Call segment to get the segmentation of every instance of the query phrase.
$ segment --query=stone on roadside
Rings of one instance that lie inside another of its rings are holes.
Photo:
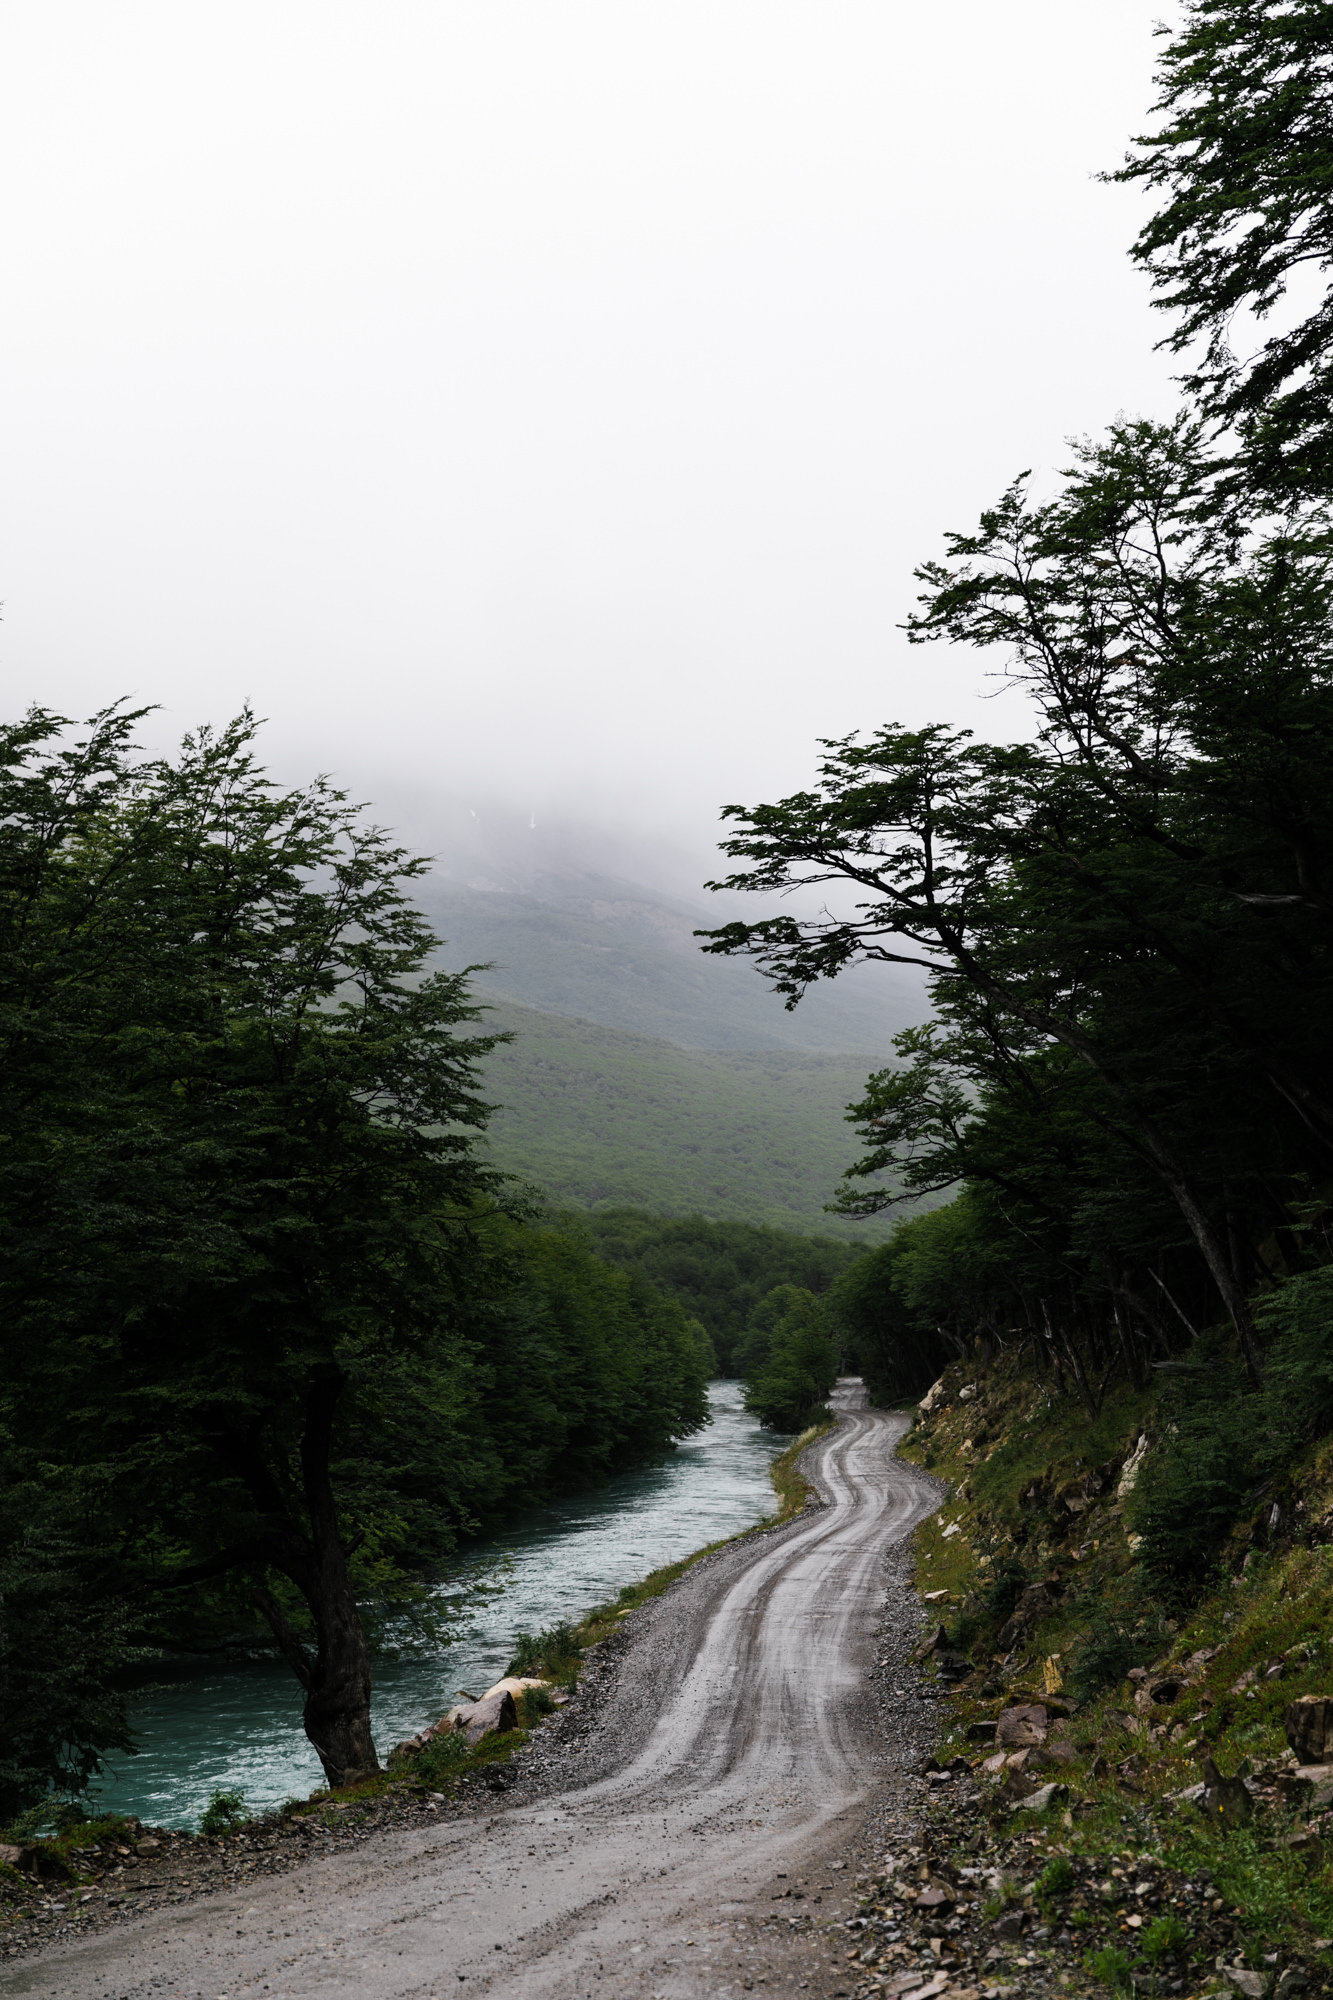
[[[948,1634],[942,1624],[919,1644],[912,1656],[915,1661],[922,1662],[938,1651],[947,1651],[949,1647]]]
[[[1218,1968],[1223,1979],[1246,2000],[1262,2000],[1268,1987],[1270,1975],[1240,1966],[1224,1966]]]
[[[1067,1807],[1069,1800],[1069,1788],[1066,1784],[1051,1782],[1037,1788],[1027,1797],[1017,1802],[1014,1808],[1016,1812],[1039,1812]]]
[[[456,1714],[453,1726],[466,1735],[469,1747],[475,1747],[484,1737],[513,1730],[517,1727],[517,1712],[513,1696],[507,1689],[466,1706]]]
[[[1029,1777],[1022,1771],[1006,1770],[997,1790],[997,1807],[1014,1806],[1024,1801],[1040,1789],[1035,1779]]]
[[[1288,1743],[1302,1765],[1319,1765],[1333,1752],[1333,1700],[1315,1695],[1305,1695],[1291,1702],[1285,1710],[1283,1720]]]
[[[1203,1760],[1204,1791],[1197,1804],[1206,1817],[1223,1827],[1244,1824],[1252,1817],[1253,1804],[1244,1781],[1239,1776],[1223,1777],[1212,1758]]]
[[[1333,1764],[1299,1765],[1292,1771],[1284,1774],[1280,1789],[1290,1794],[1294,1792],[1299,1802],[1308,1810],[1324,1810],[1333,1800]]]
[[[517,1703],[521,1695],[532,1689],[544,1688],[549,1685],[544,1679],[532,1677],[506,1676],[485,1691],[479,1699],[484,1701],[504,1692],[509,1692]]]
[[[997,1643],[1002,1652],[1012,1650],[1020,1640],[1044,1620],[1055,1607],[1056,1597],[1048,1582],[1037,1582],[1026,1587],[1019,1596],[1013,1612],[999,1632]]]
[[[1020,1705],[1004,1710],[996,1721],[995,1744],[1015,1749],[1044,1744],[1047,1736],[1048,1712],[1043,1705]]]

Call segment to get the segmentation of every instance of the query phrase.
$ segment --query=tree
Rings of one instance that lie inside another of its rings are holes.
[[[741,1355],[746,1366],[745,1406],[767,1426],[782,1431],[801,1431],[824,1403],[838,1376],[839,1358],[823,1305],[812,1293],[790,1284],[776,1288],[756,1307]]]
[[[1203,357],[1184,380],[1207,414],[1242,428],[1253,466],[1282,491],[1296,494],[1333,487],[1333,294],[1327,286],[1333,263],[1333,19],[1323,0],[1188,0],[1181,29],[1169,36],[1159,66],[1158,129],[1140,138],[1113,180],[1142,183],[1167,197],[1139,234],[1132,253],[1151,275],[1159,307],[1180,315],[1165,344],[1180,353],[1203,341]],[[1297,309],[1250,354],[1233,349],[1235,319],[1244,309],[1268,320],[1296,286]]]
[[[110,1669],[129,1647],[195,1647],[261,1612],[305,1693],[304,1727],[335,1786],[377,1768],[370,1728],[371,1642],[385,1621],[439,1630],[458,1597],[434,1587],[462,1539],[512,1510],[662,1454],[706,1421],[707,1342],[679,1306],[561,1232],[533,1227],[473,1147],[487,1114],[475,1072],[499,1037],[477,1034],[465,976],[430,971],[437,940],[407,897],[424,864],[404,854],[327,783],[282,792],[254,762],[252,718],[187,739],[179,759],[135,762],[132,716],[110,711],[72,743],[60,718],[38,713],[0,733],[0,1289],[9,1340],[0,1414],[11,1435],[0,1484],[0,1578],[10,1579],[0,1667],[0,1785],[85,1784],[103,1750],[129,1741]],[[11,1518],[48,1523],[6,1539]]]
[[[498,1185],[473,1154],[469,1134],[484,1122],[474,1065],[495,1039],[458,1033],[475,1018],[463,977],[425,970],[435,940],[403,892],[421,869],[325,782],[284,794],[254,764],[252,718],[188,739],[178,762],[133,763],[130,716],[107,714],[81,744],[56,747],[61,719],[36,714],[3,736],[1,1001],[6,1147],[0,1166],[3,1295],[15,1364],[7,1388],[23,1427],[64,1464],[103,1467],[122,1519],[160,1590],[177,1591],[241,1570],[305,1692],[305,1728],[334,1784],[374,1769],[368,1651],[349,1564],[371,1530],[342,1507],[332,1472],[351,1404],[372,1423],[378,1383],[403,1355],[433,1353],[456,1332],[476,1209]]]
[[[938,727],[828,743],[818,789],[766,807],[726,809],[743,827],[724,850],[750,865],[717,887],[770,891],[799,883],[837,884],[857,900],[813,921],[781,916],[707,932],[712,950],[753,954],[793,1005],[808,983],[862,958],[923,966],[952,1033],[945,1067],[918,1044],[910,1070],[874,1079],[860,1117],[875,1147],[859,1171],[884,1169],[924,1138],[934,1188],[968,1170],[960,1150],[970,1092],[1003,1089],[1011,1118],[1052,1073],[1127,1171],[1155,1174],[1183,1217],[1256,1375],[1260,1365],[1243,1276],[1229,1242],[1233,1179],[1252,1182],[1256,1124],[1280,1177],[1324,1170],[1333,1136],[1333,1092],[1321,1024],[1329,1004],[1326,887],[1333,842],[1327,778],[1333,751],[1329,533],[1318,506],[1273,530],[1216,501],[1218,468],[1193,424],[1120,424],[1100,444],[1083,446],[1058,498],[1031,508],[1019,481],[971,534],[949,537],[949,560],[922,567],[926,590],[910,636],[1006,648],[1010,672],[1033,692],[1042,719],[1036,743],[995,747]],[[864,1214],[898,1197],[879,1189],[842,1204]]]
[[[667,1219],[634,1209],[601,1209],[578,1219],[578,1226],[587,1230],[598,1253],[612,1263],[639,1272],[655,1286],[675,1297],[702,1322],[712,1341],[721,1374],[744,1374],[738,1350],[754,1307],[780,1283],[791,1283],[822,1296],[839,1272],[860,1254],[856,1245],[825,1236],[808,1236],[769,1226],[691,1216]]]
[[[133,1607],[119,1586],[121,1566],[117,1549],[92,1543],[86,1531],[86,1496],[73,1484],[19,1466],[12,1439],[6,1439],[0,1464],[0,1825],[7,1825],[50,1795],[83,1791],[107,1751],[133,1749],[119,1680],[139,1654],[132,1641]]]

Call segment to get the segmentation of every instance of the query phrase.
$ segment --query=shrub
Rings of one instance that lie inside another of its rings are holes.
[[[1004,1557],[994,1566],[990,1580],[981,1600],[984,1616],[996,1626],[1003,1625],[1013,1612],[1027,1580],[1026,1572],[1023,1565],[1012,1557]]]
[[[1071,1863],[1065,1857],[1057,1856],[1050,1860],[1037,1880],[1036,1889],[1039,1896],[1050,1898],[1067,1896],[1075,1886],[1077,1878]]]
[[[1124,1951],[1112,1946],[1106,1946],[1092,1952],[1084,1959],[1085,1966],[1091,1976],[1120,1991],[1130,1991],[1132,1987],[1132,1973],[1130,1961]]]
[[[245,1822],[248,1816],[243,1792],[238,1789],[219,1788],[211,1792],[208,1804],[200,1820],[200,1833],[209,1837],[215,1837],[233,1830]]]
[[[455,1775],[468,1760],[469,1751],[465,1732],[451,1730],[437,1735],[414,1757],[412,1763],[413,1775],[425,1784],[438,1784]]]
[[[1167,1914],[1156,1919],[1142,1931],[1140,1943],[1144,1956],[1153,1961],[1178,1954],[1189,1946],[1190,1934],[1179,1918],[1173,1914]]]
[[[1078,1700],[1087,1700],[1122,1681],[1133,1665],[1145,1663],[1159,1652],[1167,1634],[1162,1610],[1147,1597],[1141,1570],[1131,1572],[1094,1611],[1084,1639],[1073,1656],[1067,1679],[1070,1693]]]
[[[518,1633],[515,1643],[515,1652],[508,1665],[507,1674],[526,1677],[533,1676],[542,1671],[557,1676],[569,1673],[577,1663],[579,1651],[575,1629],[566,1622],[561,1622],[536,1634]]]

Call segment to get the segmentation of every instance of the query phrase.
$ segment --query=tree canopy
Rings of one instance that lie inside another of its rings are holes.
[[[58,1654],[89,1650],[74,1628],[60,1638],[42,1578],[98,1568],[108,1640],[159,1647],[194,1644],[260,1612],[305,1692],[304,1726],[334,1784],[375,1769],[367,1605],[430,1605],[429,1575],[482,1519],[660,1452],[705,1420],[706,1351],[680,1308],[557,1234],[526,1223],[473,1143],[486,1118],[475,1067],[489,1047],[462,975],[430,970],[437,940],[409,899],[422,868],[327,782],[284,791],[256,763],[253,718],[187,738],[178,759],[138,759],[131,744],[137,716],[111,710],[76,741],[60,718],[38,712],[0,733],[1,1295],[9,1335],[0,1413],[7,1439],[7,1562],[31,1608],[22,1644],[65,1700],[31,1705],[43,1673],[12,1668],[0,1689],[12,1787],[52,1776],[34,1744],[62,1729],[61,1770],[76,1785],[125,1734],[108,1682],[52,1672]],[[34,1531],[14,1515],[16,1493],[27,1493]]]
[[[1188,0],[1179,30],[1162,29],[1157,128],[1139,139],[1114,179],[1140,183],[1166,199],[1140,231],[1132,253],[1151,276],[1158,306],[1176,316],[1165,344],[1182,354],[1203,347],[1184,380],[1205,413],[1240,427],[1252,464],[1272,486],[1297,494],[1333,486],[1333,292],[1333,18],[1323,0]],[[1253,351],[1243,327],[1248,313],[1270,327]]]
[[[940,725],[828,742],[817,788],[770,805],[726,809],[737,828],[723,849],[744,866],[715,887],[768,892],[817,883],[826,894],[823,915],[734,922],[708,934],[710,950],[751,954],[793,1005],[810,982],[861,960],[912,963],[929,975],[936,1019],[898,1039],[899,1063],[872,1078],[852,1115],[867,1143],[838,1205],[870,1214],[911,1194],[968,1186],[976,1229],[995,1241],[978,1262],[972,1324],[1028,1325],[1097,1400],[1077,1328],[1092,1296],[1135,1372],[1176,1322],[1171,1262],[1185,1321],[1223,1311],[1255,1376],[1262,1364],[1247,1294],[1258,1272],[1282,1262],[1299,1199],[1328,1170],[1333,1104],[1326,1040],[1333,694],[1329,649],[1330,545],[1323,501],[1313,499],[1274,525],[1261,504],[1217,497],[1225,462],[1185,416],[1170,424],[1122,423],[1079,449],[1057,497],[1033,505],[1020,481],[920,574],[924,588],[910,637],[1003,649],[1007,671],[1031,692],[1040,721],[1033,741],[997,746]],[[933,1216],[917,1226],[923,1239],[947,1226]]]

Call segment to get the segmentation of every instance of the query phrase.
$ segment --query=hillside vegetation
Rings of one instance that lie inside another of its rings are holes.
[[[490,864],[475,888],[434,873],[422,884],[421,903],[444,941],[440,961],[455,970],[474,963],[492,966],[483,983],[515,1003],[688,1047],[868,1055],[870,1067],[888,1056],[893,1035],[927,1012],[921,981],[913,976],[849,979],[791,1012],[751,968],[722,963],[701,953],[696,932],[717,917],[705,903],[687,904],[632,882],[570,870],[547,872],[536,857],[523,866]]]
[[[1333,1766],[1333,1436],[1318,1403],[1273,1435],[1274,1397],[1231,1379],[1205,1421],[1188,1419],[1177,1376],[1140,1390],[1122,1382],[1092,1419],[1077,1398],[1026,1378],[1018,1353],[989,1362],[975,1355],[950,1367],[919,1408],[903,1452],[953,1484],[950,1500],[918,1533],[917,1581],[933,1614],[926,1664],[953,1690],[941,1760],[962,1755],[979,1777],[994,1839],[1027,1831],[1045,1851],[1092,1863],[1095,1878],[1138,1862],[1169,1874],[1153,1886],[1181,1892],[1153,1962],[1123,1908],[1129,1888],[1062,1909],[1098,1978],[1126,1986],[1179,1977],[1189,1992],[1223,1964],[1255,1968],[1262,1992],[1274,1959],[1333,1969],[1333,1884],[1326,1865],[1333,1810]],[[1044,1710],[1046,1744],[995,1744],[996,1718],[1021,1705]],[[1270,1372],[1301,1367],[1299,1328],[1275,1335]],[[1300,1748],[1291,1748],[1292,1716],[1308,1698]],[[1046,1812],[1027,1808],[1052,1781],[1058,1788]],[[1235,1438],[1247,1432],[1255,1442],[1235,1463]],[[1265,1437],[1269,1473],[1253,1477]]]
[[[599,1256],[618,1267],[638,1273],[656,1289],[672,1296],[709,1334],[720,1369],[727,1375],[745,1372],[744,1344],[758,1308],[778,1287],[794,1287],[818,1297],[846,1283],[845,1275],[862,1254],[858,1246],[824,1235],[808,1235],[761,1225],[713,1220],[697,1215],[672,1220],[630,1208],[599,1210],[580,1220]]]
[[[824,1214],[850,1155],[846,1107],[865,1087],[866,1061],[857,1057],[682,1048],[672,1043],[516,1005],[479,990],[489,1031],[513,1030],[515,1040],[486,1056],[483,1089],[499,1107],[488,1129],[488,1156],[496,1166],[535,1182],[556,1206],[583,1209],[638,1207],[676,1218],[692,1215],[836,1235],[857,1245],[884,1237],[885,1224],[867,1226]]]

